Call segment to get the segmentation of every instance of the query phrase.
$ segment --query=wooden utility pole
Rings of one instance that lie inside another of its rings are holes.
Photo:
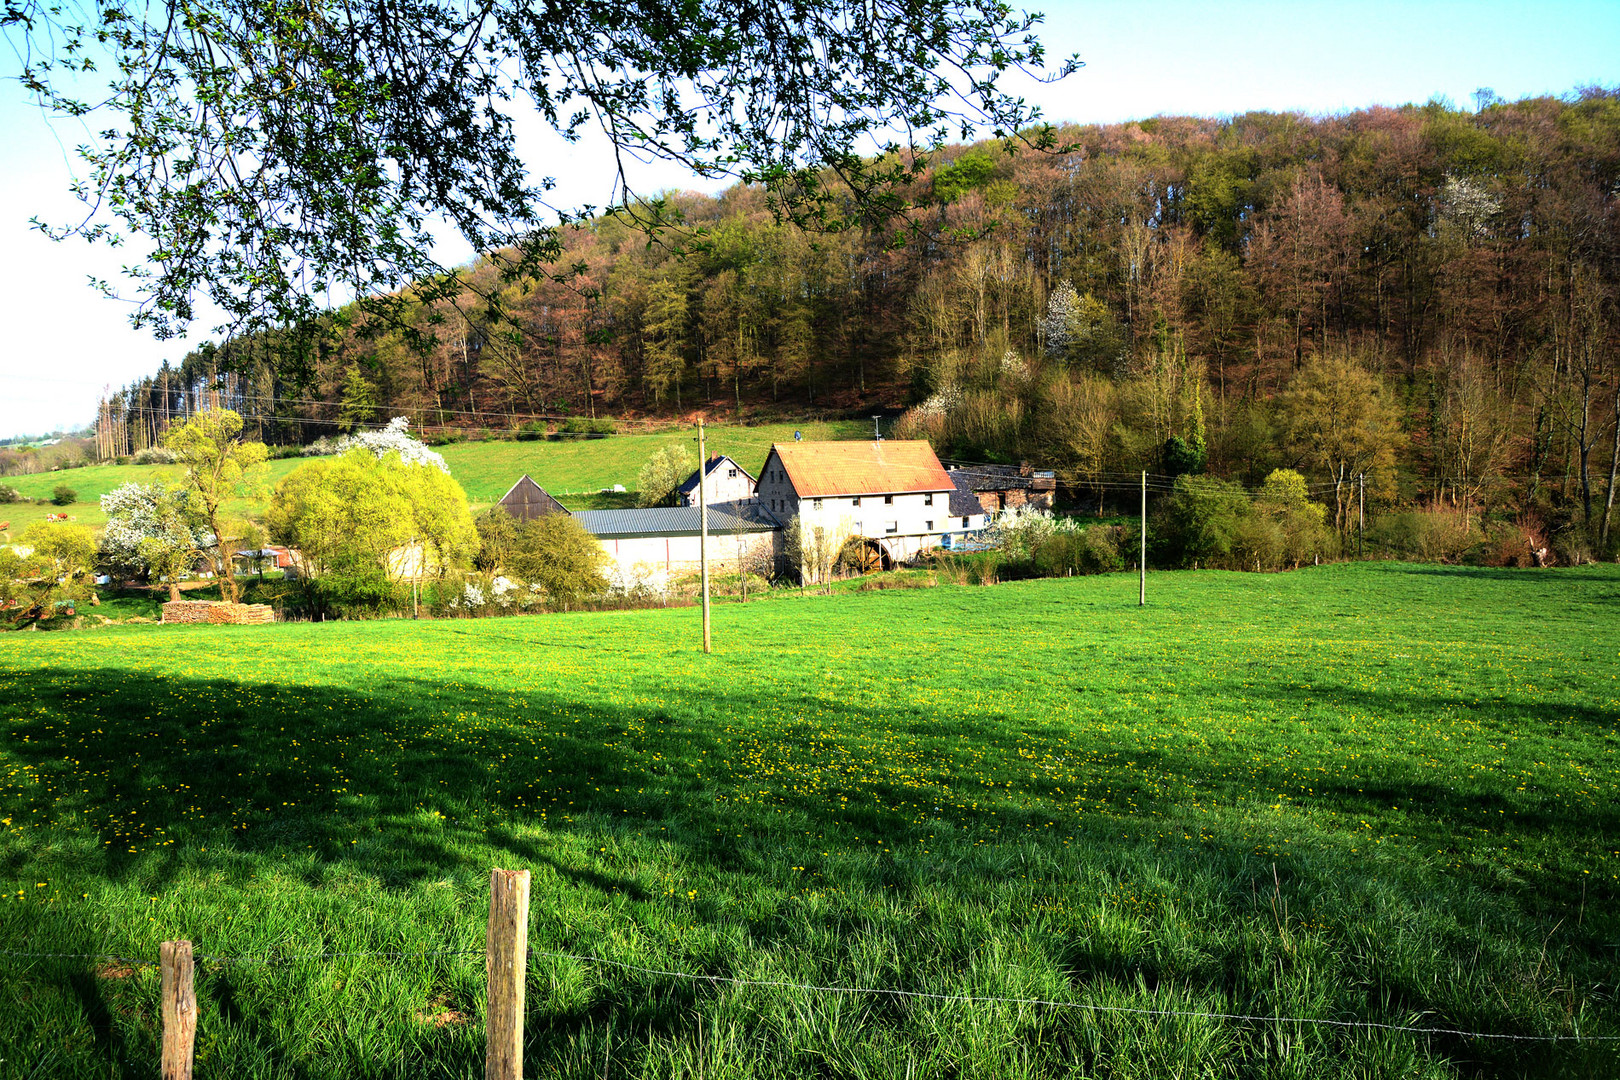
[[[491,871],[486,957],[487,987],[486,1050],[486,1080],[522,1080],[524,999],[527,964],[527,929],[529,906],[530,872],[496,869]]]
[[[1147,525],[1146,511],[1147,507],[1147,475],[1144,469],[1141,475],[1141,510],[1140,533],[1139,584],[1139,606],[1145,606],[1146,539]]]
[[[191,1080],[197,1019],[192,944],[189,940],[163,941],[160,946],[160,1009],[162,1024],[161,1070],[162,1080]]]
[[[705,654],[712,653],[710,609],[710,593],[709,566],[707,552],[708,525],[706,485],[707,461],[704,422],[701,418],[698,423],[699,459],[698,474],[699,478],[700,530],[701,597],[703,649]]]

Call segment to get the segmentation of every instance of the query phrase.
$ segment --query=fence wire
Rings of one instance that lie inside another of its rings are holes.
[[[686,972],[629,963],[592,955],[530,948],[527,955],[596,965],[646,975],[743,988],[790,990],[811,993],[924,1000],[967,1005],[1011,1005],[1166,1018],[1207,1020],[1259,1024],[1288,1024],[1488,1040],[1548,1043],[1618,1043],[1620,1036],[1505,1034],[1435,1026],[1422,1026],[1371,1021],[1221,1012],[1189,1009],[1167,1009],[997,995],[951,994],[880,987],[839,986]],[[484,949],[442,949],[438,950],[360,950],[291,954],[266,953],[236,956],[194,955],[196,963],[262,965],[355,957],[416,958],[432,956],[483,956]],[[20,958],[50,958],[122,963],[132,966],[157,966],[159,961],[104,954],[0,951],[0,956]]]

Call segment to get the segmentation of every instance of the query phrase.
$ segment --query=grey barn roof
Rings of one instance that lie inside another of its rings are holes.
[[[700,506],[677,506],[613,510],[581,511],[572,515],[586,530],[600,539],[622,539],[671,536],[694,536],[700,533]],[[711,536],[741,532],[767,532],[780,528],[781,524],[771,513],[755,503],[724,503],[710,505],[708,509],[708,529]]]

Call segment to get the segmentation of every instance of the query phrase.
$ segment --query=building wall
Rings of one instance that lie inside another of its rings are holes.
[[[747,502],[755,497],[755,484],[735,462],[723,462],[706,477],[703,486],[709,504],[725,502]],[[695,488],[684,496],[686,505],[693,506],[698,505],[698,489]]]
[[[633,576],[659,571],[670,573],[697,572],[701,566],[700,538],[696,536],[675,536],[671,537],[601,538],[597,540],[622,573]],[[780,530],[739,534],[711,533],[708,539],[711,573],[737,573],[739,558],[749,563],[752,571],[768,573],[780,549]]]
[[[815,529],[821,529],[822,542],[833,561],[848,538],[862,536],[876,540],[895,562],[908,561],[930,549],[942,546],[945,535],[981,530],[989,523],[984,513],[971,515],[964,526],[962,516],[949,513],[950,491],[891,495],[835,496],[801,499],[787,478],[774,452],[768,457],[758,483],[758,502],[785,522],[798,518],[807,550],[815,541]]]

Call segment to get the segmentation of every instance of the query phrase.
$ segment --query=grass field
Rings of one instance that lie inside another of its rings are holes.
[[[1192,572],[1151,576],[1149,608],[1136,608],[1134,575],[858,594],[716,608],[716,656],[698,653],[694,609],[463,621],[128,628],[1,637],[0,950],[154,959],[161,939],[194,939],[199,962],[199,1077],[481,1077],[482,947],[490,866],[533,870],[528,1077],[1610,1077],[1620,1074],[1620,1044],[1479,1039],[1277,1021],[1257,1022],[714,984],[546,955],[561,951],[667,971],[783,982],[1028,998],[1116,1007],[1384,1023],[1527,1036],[1620,1036],[1616,989],[1620,931],[1620,570],[1492,571],[1377,563],[1269,575]],[[0,1078],[155,1077],[157,971],[126,960],[7,956],[0,986]],[[436,950],[430,957],[310,954]]]
[[[555,441],[457,443],[438,448],[475,508],[497,501],[525,472],[550,491],[588,493],[619,484],[634,490],[639,469],[654,452],[668,442],[689,441],[694,464],[697,457],[694,429],[593,439],[573,438]],[[48,498],[59,483],[73,487],[79,499],[73,506],[0,504],[0,521],[10,521],[12,538],[50,513],[67,512],[78,522],[98,529],[107,521],[99,506],[100,496],[128,482],[181,474],[177,466],[103,465],[0,479],[29,498]],[[870,421],[835,422],[746,426],[716,425],[708,427],[709,452],[730,455],[750,471],[757,471],[773,442],[791,441],[796,429],[808,439],[856,439],[871,431]],[[236,503],[235,512],[259,512],[270,488],[306,459],[292,458],[268,462],[259,493]],[[562,500],[571,509],[595,509],[623,504],[585,494]]]

